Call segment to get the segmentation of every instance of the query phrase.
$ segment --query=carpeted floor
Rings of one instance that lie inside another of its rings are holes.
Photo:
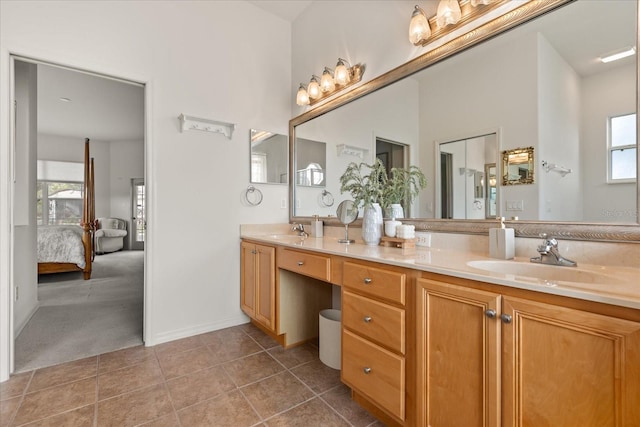
[[[40,276],[38,292],[40,307],[16,339],[15,348],[15,372],[26,371],[142,344],[143,304],[143,269],[144,251],[121,251],[96,257],[93,266],[92,279],[84,281],[81,273],[63,273]]]

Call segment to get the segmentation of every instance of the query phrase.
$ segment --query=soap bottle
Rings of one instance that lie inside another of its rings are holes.
[[[319,215],[314,215],[312,220],[311,223],[311,232],[313,236],[314,237],[323,237],[323,221],[319,219]]]
[[[504,222],[505,218],[500,216],[500,228],[493,228],[489,229],[489,235],[490,257],[500,259],[510,259],[514,258],[515,252],[515,234],[513,228],[506,228]]]

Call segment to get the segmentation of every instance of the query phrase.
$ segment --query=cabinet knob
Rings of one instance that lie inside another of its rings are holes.
[[[492,319],[495,318],[497,313],[496,312],[494,309],[488,309],[484,312],[487,317]]]
[[[370,284],[372,281],[372,279],[370,278],[364,278],[364,283],[366,284]]]
[[[299,266],[303,266],[304,264],[304,262],[302,261],[298,261],[297,264]]]
[[[365,323],[370,323],[372,320],[373,319],[369,316],[365,316],[363,320],[364,320]]]
[[[257,252],[255,249],[251,251],[252,254],[256,254]]]
[[[502,313],[501,318],[502,322],[508,324],[512,322],[512,317],[511,315],[503,314]]]
[[[371,371],[372,371],[370,367],[364,367],[363,370],[364,373],[367,374],[371,373]]]

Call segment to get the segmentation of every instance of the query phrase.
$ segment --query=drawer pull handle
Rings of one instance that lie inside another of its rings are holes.
[[[370,284],[372,281],[372,279],[370,278],[364,278],[364,283],[366,284]]]
[[[297,264],[298,266],[302,266],[304,265],[304,261],[298,261]]]
[[[487,317],[492,319],[495,318],[497,313],[496,312],[494,309],[488,309],[484,312]]]
[[[507,314],[502,314],[501,317],[502,322],[508,324],[512,322],[512,316],[511,316]]]
[[[364,367],[363,370],[364,373],[367,374],[371,373],[371,368],[369,367]]]
[[[368,316],[365,316],[363,320],[364,320],[365,323],[370,323],[372,321],[372,317]]]

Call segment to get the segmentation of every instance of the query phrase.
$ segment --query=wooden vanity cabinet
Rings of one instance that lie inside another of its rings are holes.
[[[275,252],[275,248],[270,246],[255,243],[247,241],[241,241],[241,308],[249,317],[258,322],[268,330],[272,332],[276,331],[276,307]]]
[[[640,426],[640,322],[539,301],[423,278],[416,281],[417,317],[418,425],[431,426],[598,426]]]

